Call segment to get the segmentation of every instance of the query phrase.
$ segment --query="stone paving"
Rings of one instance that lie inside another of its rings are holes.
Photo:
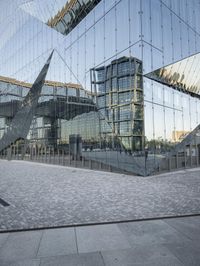
[[[200,266],[200,216],[195,217],[186,217],[156,220],[150,221],[128,222],[116,224],[107,224],[66,228],[4,233],[0,233],[0,265],[3,266]]]
[[[142,177],[88,170],[20,161],[8,161],[0,160],[0,197],[11,205],[4,208],[0,203],[0,231],[21,229],[50,227],[93,223],[97,223],[157,217],[173,216],[200,213],[200,169],[195,169],[149,177]]]

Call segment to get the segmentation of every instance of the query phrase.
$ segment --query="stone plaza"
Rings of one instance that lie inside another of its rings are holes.
[[[44,164],[19,161],[12,161],[0,160],[0,169],[0,266],[114,266],[189,266],[200,265],[200,257],[199,253],[200,243],[200,168],[184,170],[155,176],[143,177],[97,171]]]
[[[141,219],[147,219],[199,214],[200,210],[200,168],[193,169],[155,176],[143,177],[112,173],[73,168],[51,165],[19,161],[10,161],[0,160],[0,198],[9,204],[6,208],[0,204],[0,231],[9,230],[30,229],[65,226],[70,225],[95,224],[108,222],[129,221]]]

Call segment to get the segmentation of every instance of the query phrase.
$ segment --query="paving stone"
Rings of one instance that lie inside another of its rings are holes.
[[[183,265],[168,249],[163,246],[153,245],[141,245],[131,249],[124,250],[106,251],[102,252],[102,255],[106,266],[145,266],[149,265],[156,266],[183,266]]]
[[[131,222],[118,224],[118,226],[121,231],[126,237],[131,245],[131,246],[147,244],[154,244],[175,243],[191,242],[191,240],[183,235],[173,228],[166,223],[161,220],[152,220],[154,221],[149,221]],[[199,220],[200,222],[200,217]]]
[[[78,251],[81,253],[84,252],[90,252],[106,250],[121,249],[125,249],[130,247],[129,243],[115,224],[110,224],[106,225],[100,225],[92,226],[80,227],[76,228],[77,236]]]
[[[176,257],[172,257],[168,256],[169,257],[161,257],[154,259],[153,259],[146,263],[139,264],[138,266],[187,266],[185,265],[179,261]]]
[[[9,235],[9,233],[0,233],[0,248],[1,248],[3,244],[4,244],[7,239]]]
[[[185,264],[183,265],[190,266],[199,266],[200,264],[200,255],[199,248],[196,247],[194,243],[192,244],[194,245],[188,245],[185,243],[183,244],[178,245],[172,244],[167,244],[165,245],[177,258]]]
[[[191,239],[195,240],[195,239],[200,241],[200,217],[181,217],[183,218],[175,219],[165,219],[164,222],[171,226],[171,227],[176,229],[179,232]]]
[[[3,266],[40,266],[40,260],[38,259],[34,260],[36,259],[32,260],[23,260],[11,262],[4,262],[1,264],[0,265]]]
[[[77,253],[77,249],[75,237],[75,233],[74,228],[62,228],[60,229],[54,229],[44,230],[44,232],[40,244],[37,256],[39,257],[50,256],[65,255],[75,253]]]
[[[36,257],[36,255],[41,237],[42,233],[41,231],[33,231],[31,232],[23,232],[11,233],[8,238],[4,245],[1,247],[0,252],[0,260],[1,262],[22,260],[25,259],[32,259]]]
[[[42,257],[40,266],[105,266],[101,255],[99,254],[101,253],[88,253],[86,254],[80,254],[64,256],[51,257],[47,258],[43,258]]]
[[[200,181],[200,170],[199,168],[194,171],[183,171],[176,173],[170,173],[158,176],[146,177],[146,178],[121,174],[96,171],[73,168],[20,161],[5,161],[1,160],[0,167],[0,194],[2,198],[10,203],[9,207],[0,209],[0,231],[33,228],[39,228],[68,225],[109,222],[125,220],[133,220],[137,219],[161,217],[200,213],[200,195],[199,191]]]

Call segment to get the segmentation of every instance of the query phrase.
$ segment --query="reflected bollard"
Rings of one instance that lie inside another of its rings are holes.
[[[14,144],[13,149],[13,154],[12,155],[14,161],[16,158],[16,149]]]
[[[192,147],[191,143],[189,147],[190,151],[190,165],[192,168]]]
[[[102,162],[99,162],[99,170],[102,170]]]
[[[82,157],[82,167],[86,166],[85,165],[85,159],[86,158]]]
[[[58,163],[60,166],[60,150],[58,148]]]
[[[176,153],[176,168],[178,169],[179,164],[178,163],[178,153]]]
[[[47,163],[47,147],[45,145],[45,163]]]
[[[92,162],[89,158],[89,169],[92,169]]]
[[[41,148],[39,148],[38,151],[38,162],[41,162]]]
[[[51,150],[49,146],[48,151],[48,162],[50,165],[51,159]]]
[[[195,148],[196,162],[196,166],[198,166],[199,159],[198,156],[198,147],[196,143],[195,144]]]
[[[53,158],[53,162],[51,163],[55,164],[55,152],[53,147],[53,153],[52,151]]]
[[[36,161],[38,161],[38,148],[36,148]]]
[[[7,160],[9,160],[10,162],[12,155],[12,146],[9,148],[7,148]]]
[[[36,161],[36,148],[34,148],[33,153],[33,160]]]
[[[45,147],[43,147],[43,153],[42,158],[44,164],[45,161]]]
[[[168,170],[171,171],[171,157],[169,155],[168,160]]]
[[[17,143],[17,160],[19,160],[19,147]]]
[[[64,165],[64,150],[62,150],[62,165]]]
[[[71,165],[71,154],[69,149],[69,165]]]
[[[32,146],[30,146],[30,160],[32,160]]]
[[[187,161],[186,150],[184,148],[184,166],[186,169],[187,165]]]

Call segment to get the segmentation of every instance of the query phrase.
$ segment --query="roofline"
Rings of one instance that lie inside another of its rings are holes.
[[[30,88],[32,87],[32,84],[27,82],[20,81],[12,78],[1,76],[0,77],[0,81],[1,81],[15,85],[18,85],[23,87]],[[53,86],[58,86],[67,87],[67,88],[69,87],[77,89],[83,89],[81,85],[73,83],[65,83],[61,82],[53,81],[46,80],[44,84],[46,85]]]

